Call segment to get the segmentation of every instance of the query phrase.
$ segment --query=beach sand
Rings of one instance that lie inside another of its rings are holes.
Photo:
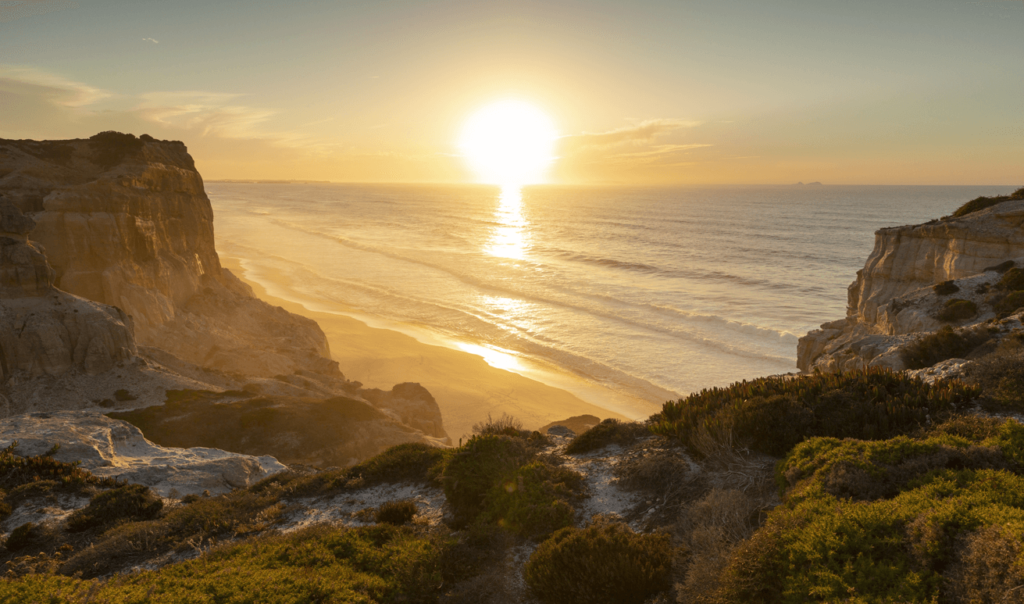
[[[474,424],[506,413],[522,421],[524,428],[535,429],[551,422],[587,413],[602,418],[628,419],[623,415],[586,402],[568,391],[490,365],[480,356],[450,348],[422,343],[411,336],[394,330],[376,328],[347,315],[312,310],[300,304],[270,295],[262,285],[246,277],[246,272],[238,259],[221,255],[222,265],[251,286],[259,298],[292,312],[315,320],[327,335],[332,355],[347,378],[361,382],[366,386],[388,390],[397,383],[418,382],[430,391],[440,406],[445,429],[454,442],[470,434]],[[260,274],[265,279],[274,277]]]

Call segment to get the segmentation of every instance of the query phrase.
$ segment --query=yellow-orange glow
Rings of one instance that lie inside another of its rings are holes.
[[[540,182],[544,182],[545,174],[553,159],[554,145],[557,133],[551,120],[542,111],[525,102],[511,100],[494,103],[480,110],[469,119],[464,127],[460,141],[460,148],[464,156],[482,181],[509,187]]]

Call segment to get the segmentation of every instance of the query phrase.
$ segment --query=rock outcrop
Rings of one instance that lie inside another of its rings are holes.
[[[24,456],[41,455],[60,445],[53,457],[62,462],[80,461],[82,467],[99,477],[121,479],[131,483],[146,485],[162,496],[200,494],[204,491],[217,494],[248,486],[274,473],[287,469],[271,456],[255,457],[206,448],[178,449],[158,446],[147,440],[137,428],[128,423],[92,413],[67,411],[52,414],[42,413],[24,415],[0,421],[0,448],[18,442],[14,453]]]
[[[874,249],[848,289],[848,305],[846,318],[826,323],[799,339],[797,365],[803,371],[821,370],[828,371],[859,369],[869,366],[883,366],[898,370],[905,369],[900,353],[908,344],[946,324],[936,318],[944,303],[951,299],[932,290],[935,284],[951,280],[959,289],[956,298],[969,300],[977,305],[979,313],[969,321],[954,322],[950,326],[964,328],[992,319],[996,315],[986,303],[984,293],[1000,279],[999,266],[1011,260],[1021,267],[1024,254],[1024,201],[1012,200],[960,217],[948,217],[921,225],[887,228],[877,231]]]
[[[163,349],[190,362],[223,371],[263,376],[290,374],[299,369],[337,374],[337,364],[331,360],[325,335],[314,322],[269,305],[255,297],[250,289],[221,267],[214,245],[213,213],[200,176],[183,144],[104,132],[88,140],[34,142],[0,140],[0,193],[8,203],[0,213],[4,233],[11,227],[37,243],[10,246],[2,234],[4,258],[17,254],[21,269],[15,274],[2,274],[4,291],[17,287],[29,290],[46,278],[39,263],[42,248],[54,272],[51,284],[66,292],[119,309],[132,318],[137,342]],[[27,229],[26,216],[36,224]]]
[[[54,273],[40,247],[25,236],[36,224],[5,199],[0,199],[0,288],[0,387],[19,377],[33,378],[41,375],[58,376],[75,368],[93,375],[112,369],[115,364],[132,358],[136,352],[130,319],[118,309],[89,301],[63,292],[54,287]]]
[[[441,417],[435,402],[432,414],[427,408],[434,401],[413,398],[408,391],[420,389],[429,398],[429,393],[417,384],[405,384],[395,388],[399,393],[382,393],[386,398],[404,401],[408,410],[420,408],[405,419],[397,418],[391,409],[374,405],[356,396],[338,396],[325,399],[317,399],[282,396],[253,396],[244,392],[180,392],[164,406],[112,413],[111,417],[124,420],[138,427],[154,442],[171,447],[209,447],[238,453],[271,455],[285,463],[320,467],[349,466],[379,453],[392,446],[407,442],[421,442],[436,446],[451,444],[441,425]]]

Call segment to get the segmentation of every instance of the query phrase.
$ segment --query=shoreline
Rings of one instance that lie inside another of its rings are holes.
[[[525,429],[536,429],[548,423],[579,415],[594,415],[601,418],[642,419],[657,411],[661,404],[628,398],[553,366],[548,367],[516,354],[441,338],[424,328],[392,325],[339,304],[334,308],[325,308],[325,303],[309,304],[287,298],[286,280],[261,270],[258,276],[246,269],[246,259],[220,253],[221,264],[250,286],[259,298],[317,322],[326,334],[333,357],[347,378],[361,382],[367,387],[387,390],[401,382],[418,382],[430,391],[439,405],[446,431],[455,442],[471,433],[473,424],[507,413],[522,421]],[[594,398],[603,399],[601,403],[591,402]]]

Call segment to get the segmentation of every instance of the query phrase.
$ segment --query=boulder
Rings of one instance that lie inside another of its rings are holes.
[[[215,494],[246,487],[286,468],[274,458],[267,456],[257,457],[208,448],[177,449],[158,446],[147,440],[137,428],[126,422],[87,412],[64,411],[56,413],[37,413],[18,416],[0,421],[0,448],[18,442],[14,453],[25,456],[40,455],[60,445],[53,458],[65,462],[80,461],[83,468],[100,477],[110,477],[148,486],[161,496],[200,494],[206,491]]]

